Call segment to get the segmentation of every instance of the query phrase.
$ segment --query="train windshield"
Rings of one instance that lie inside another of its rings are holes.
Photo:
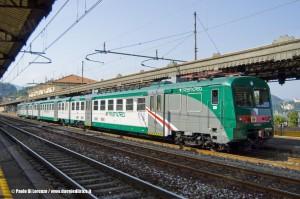
[[[235,102],[237,106],[242,107],[249,107],[262,108],[266,108],[270,107],[270,103],[269,94],[267,89],[260,89],[256,88],[254,89],[243,87],[236,87],[234,90]]]

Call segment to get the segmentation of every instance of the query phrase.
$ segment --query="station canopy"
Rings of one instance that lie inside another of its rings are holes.
[[[0,0],[0,78],[1,78],[22,48],[25,44],[31,34],[35,29],[38,25],[41,20],[48,15],[52,8],[52,6],[55,0]]]

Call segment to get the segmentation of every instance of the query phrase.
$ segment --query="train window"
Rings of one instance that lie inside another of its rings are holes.
[[[86,103],[82,102],[81,103],[81,110],[84,110],[84,104]]]
[[[58,110],[61,110],[61,103],[58,103]]]
[[[101,100],[100,103],[100,110],[102,111],[106,110],[106,101],[105,100]]]
[[[73,101],[71,104],[71,110],[75,110],[75,103]]]
[[[117,99],[116,110],[121,111],[123,111],[123,99]]]
[[[94,101],[93,104],[93,110],[98,110],[98,101]]]
[[[248,88],[244,87],[238,87],[234,88],[234,96],[236,105],[240,107],[252,107],[254,103],[253,101],[252,94],[252,90]]]
[[[76,110],[79,110],[80,109],[79,105],[80,107],[80,103],[78,102],[76,102]]]
[[[154,110],[154,96],[150,96],[150,110]]]
[[[211,93],[211,102],[213,105],[217,105],[219,100],[219,97],[218,90],[212,90]]]
[[[155,105],[157,105],[156,109],[158,110],[156,111],[161,111],[161,95],[157,95],[157,104]]]
[[[133,99],[126,99],[126,109],[127,111],[131,110],[132,112],[133,108]]]
[[[64,110],[65,108],[65,103],[63,103],[65,102],[61,103],[61,109]]]
[[[108,110],[114,110],[114,100],[108,100]]]
[[[264,108],[269,107],[270,105],[269,100],[270,102],[269,98],[269,94],[267,89],[254,89],[254,95],[255,107]]]
[[[202,108],[202,94],[200,93],[189,93],[187,96],[187,112],[201,112]]]
[[[144,111],[145,109],[145,98],[138,98],[137,101],[137,111]]]

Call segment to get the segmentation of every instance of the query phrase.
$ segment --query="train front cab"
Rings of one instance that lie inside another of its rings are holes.
[[[273,124],[272,107],[270,97],[270,91],[267,83],[263,80],[256,78],[241,78],[233,81],[232,86],[233,100],[235,112],[236,120],[236,127],[233,132],[233,141],[246,140],[252,142],[261,142],[269,138],[273,137]]]

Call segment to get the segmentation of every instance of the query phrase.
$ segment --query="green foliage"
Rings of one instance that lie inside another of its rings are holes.
[[[298,112],[294,111],[290,112],[288,114],[288,126],[291,127],[297,127],[298,125]]]
[[[276,126],[279,126],[285,122],[286,122],[286,118],[280,115],[275,115],[274,118],[274,122]]]

